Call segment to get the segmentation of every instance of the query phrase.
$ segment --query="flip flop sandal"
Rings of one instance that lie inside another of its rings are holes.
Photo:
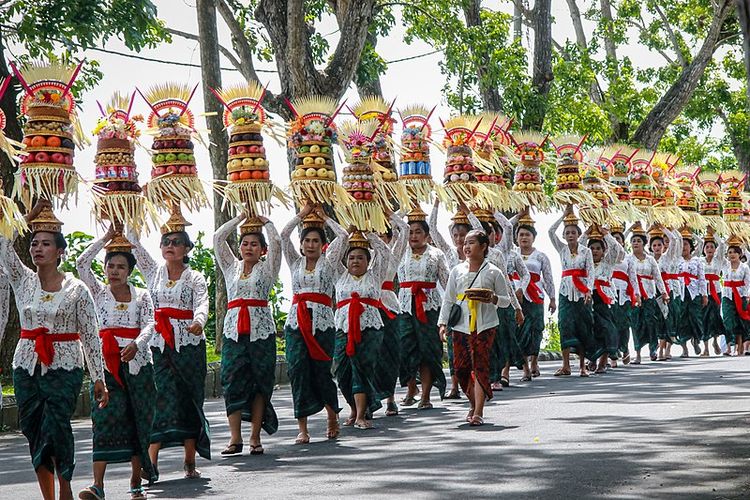
[[[444,399],[455,400],[460,400],[461,398],[460,392],[457,390],[455,390],[446,395]]]
[[[510,386],[509,379],[506,377],[501,377],[500,382],[503,388],[504,387],[508,387]]]
[[[221,453],[222,456],[227,456],[238,455],[242,453],[243,449],[243,443],[237,443],[235,444],[229,444]]]
[[[622,359],[623,363],[624,364],[626,365],[630,363],[630,356],[629,354],[625,354]]]
[[[476,415],[474,415],[471,420],[470,425],[471,426],[482,426],[484,423],[483,417]]]
[[[494,382],[493,384],[492,382],[491,389],[494,391],[502,391],[503,389],[503,385],[499,382]]]
[[[264,450],[262,444],[257,444],[259,445],[249,445],[251,446],[251,450],[250,454],[253,455],[262,455],[264,454]]]
[[[295,444],[301,445],[302,444],[309,444],[310,440],[310,435],[307,433],[299,433],[296,439],[295,440]]]
[[[431,402],[420,402],[417,408],[419,410],[428,410],[433,409],[433,406]]]
[[[338,420],[332,423],[334,424],[332,425],[331,426],[331,421],[328,422],[327,433],[326,435],[328,439],[335,439],[339,436],[340,432],[340,426]]]
[[[94,485],[92,485],[87,488],[79,492],[79,499],[84,500],[105,500],[105,495],[104,490]]]
[[[353,426],[356,419],[351,417],[348,418],[343,421],[343,426],[349,427]]]
[[[399,411],[397,404],[395,402],[391,402],[387,404],[387,408],[385,414],[387,416],[394,416],[398,415]]]
[[[639,360],[634,360],[630,362],[630,364],[639,365],[641,364],[641,361]]]
[[[143,468],[141,468],[141,479],[148,481],[150,485],[158,481],[159,477],[158,467],[154,464],[152,464],[153,469],[153,473],[151,474]]]
[[[532,378],[536,378],[541,376],[539,375],[541,375],[539,370],[532,370],[531,374]]]
[[[532,377],[528,376],[523,376],[520,380],[520,382],[527,382],[532,381]]]
[[[473,412],[473,410],[470,410],[467,414],[465,421],[469,423],[471,422],[474,415]]]
[[[650,357],[651,361],[656,361],[657,357],[658,356],[654,353],[653,353],[649,355],[651,356]]]
[[[583,372],[585,373],[580,373],[580,377],[581,377],[585,378],[590,377],[589,373],[587,373]]]
[[[565,370],[562,368],[561,368],[556,371],[555,370],[554,376],[569,376],[571,375],[571,371],[569,370]]]
[[[136,487],[132,487],[129,491],[131,500],[146,500],[147,498],[146,492],[142,486],[138,486]]]
[[[196,467],[196,463],[185,463],[183,467],[185,474],[185,479],[198,479],[201,477],[201,473]]]
[[[417,400],[412,396],[408,397],[403,398],[401,402],[403,406],[412,406],[417,403]]]
[[[368,423],[364,424],[356,423],[354,424],[354,428],[361,430],[371,430],[375,428],[372,424]]]

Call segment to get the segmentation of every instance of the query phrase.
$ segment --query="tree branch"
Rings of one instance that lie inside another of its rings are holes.
[[[242,27],[229,6],[225,0],[216,0],[216,8],[222,18],[230,31],[233,46],[243,67],[239,68],[245,78],[249,80],[252,79],[259,81],[257,74],[254,67],[253,56],[251,47]]]
[[[657,13],[661,19],[663,23],[672,44],[678,60],[680,66],[684,68],[688,64],[685,58],[681,47],[678,39],[675,32],[673,31],[672,27],[662,9],[659,7],[658,2],[654,2],[654,7]]]
[[[616,45],[613,39],[609,34],[612,28],[613,23],[614,23],[611,10],[611,5],[609,0],[600,0],[600,13],[602,18],[607,24],[603,37],[605,44],[605,52],[608,58],[614,61],[617,61]]]
[[[226,57],[235,68],[242,72],[242,66],[239,61],[231,51],[225,47],[219,44],[219,49],[222,54]],[[194,34],[178,30],[172,28],[166,27],[165,30],[169,33],[186,39],[201,42],[200,37]]]
[[[641,34],[648,34],[648,30],[644,24],[639,23],[633,19],[625,18],[625,22],[630,25],[638,29]],[[652,49],[655,50],[666,60],[668,64],[672,65],[676,64],[674,60],[665,52],[661,49],[657,48]]]

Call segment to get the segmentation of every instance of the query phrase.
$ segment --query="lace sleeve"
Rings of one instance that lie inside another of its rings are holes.
[[[681,236],[678,230],[673,231],[665,229],[664,234],[669,240],[669,247],[667,251],[667,257],[669,258],[669,262],[674,263],[679,262],[682,253]]]
[[[266,230],[268,238],[268,247],[267,258],[273,278],[278,278],[281,265],[282,253],[280,237],[273,223],[269,220],[264,226]]]
[[[104,288],[104,284],[98,280],[92,271],[91,266],[95,258],[105,245],[105,236],[92,242],[89,246],[79,257],[76,261],[76,267],[79,277],[89,289],[93,296],[97,296]]]
[[[705,276],[705,267],[702,261],[698,261],[698,282],[699,294],[703,296],[708,296],[707,286],[707,282]]]
[[[400,261],[400,257],[404,255],[408,244],[409,234],[409,226],[399,215],[394,214],[391,219],[394,228],[394,232],[397,232],[396,240],[392,250],[392,254],[397,266]]]
[[[510,305],[516,310],[521,309],[516,298],[514,302],[515,293],[511,292],[506,274],[505,272],[500,271],[495,278],[493,286],[497,299],[496,308],[504,308]]]
[[[450,251],[450,247],[448,243],[438,229],[437,224],[438,206],[434,204],[433,209],[428,221],[428,224],[430,232],[434,245],[443,252],[446,253]]]
[[[291,235],[294,230],[299,224],[301,220],[299,216],[294,216],[284,227],[280,235],[281,243],[284,256],[289,267],[292,268],[297,261],[301,258],[297,248],[291,240]]]
[[[554,280],[550,261],[546,254],[540,252],[541,268],[541,279],[544,292],[551,300],[556,301]]]
[[[510,252],[513,247],[513,225],[505,216],[501,211],[495,212],[494,217],[502,229],[503,234],[502,238],[498,244],[499,249],[506,255]]]
[[[80,335],[89,372],[92,381],[104,380],[102,352],[98,331],[99,330],[96,309],[91,295],[87,288],[82,287],[75,304],[76,310],[77,329]]]
[[[456,280],[456,275],[458,272],[458,266],[451,270],[443,296],[442,306],[441,307],[439,316],[438,325],[447,325],[448,319],[450,314],[450,310],[453,304],[455,304],[457,299]]]
[[[694,245],[694,249],[692,255],[694,257],[698,257],[702,256],[705,242],[700,236],[694,235],[692,239]]]
[[[586,249],[585,265],[586,271],[586,284],[589,290],[593,290],[595,278],[594,279],[595,273],[593,259],[591,251],[588,249]]]
[[[477,230],[484,231],[484,229],[481,223],[474,213],[470,212],[467,214],[467,218],[469,221],[473,230]]]
[[[35,273],[23,264],[13,248],[12,240],[7,239],[0,235],[0,266],[4,268],[10,283],[14,290],[19,290],[22,282],[24,279],[32,277]]]
[[[148,350],[148,345],[154,333],[154,327],[155,323],[154,318],[154,306],[150,294],[146,292],[141,294],[139,306],[139,326],[141,330],[140,334],[135,340],[139,350],[144,351]]]
[[[326,252],[325,257],[334,270],[339,270],[344,267],[342,263],[342,260],[348,248],[348,234],[344,228],[330,218],[326,220],[326,222],[336,234],[336,238],[330,243]]]
[[[373,252],[372,257],[371,272],[378,282],[379,285],[385,281],[388,269],[393,258],[393,254],[384,242],[374,233],[369,233],[367,237]]]
[[[193,272],[193,280],[192,280],[194,299],[193,298],[194,321],[199,323],[199,324],[204,327],[208,318],[209,306],[209,299],[206,281],[204,277],[199,273]]]
[[[606,234],[604,237],[606,244],[606,251],[604,259],[607,263],[611,265],[615,265],[620,262],[625,257],[625,253],[624,249],[616,239],[610,234]]]
[[[723,269],[727,265],[726,252],[726,241],[718,235],[716,235],[717,248],[713,259],[717,259],[718,269]]]
[[[513,260],[514,264],[514,267],[520,278],[519,287],[520,290],[526,290],[530,282],[530,274],[527,267],[522,259],[518,253],[513,251],[509,254]]]
[[[747,291],[746,293],[750,294],[750,267],[743,263],[740,264],[745,266],[743,276],[744,285],[744,289]]]
[[[626,257],[627,263],[627,273],[630,285],[633,289],[635,296],[640,296],[640,288],[641,287],[637,286],[638,280],[636,271],[635,260],[631,257]]]
[[[225,223],[217,229],[214,235],[214,252],[217,263],[225,276],[232,274],[235,266],[238,260],[227,241],[231,234],[235,231],[237,226],[245,216],[242,214]]]
[[[133,253],[137,261],[137,266],[144,275],[149,286],[153,286],[155,282],[158,269],[158,265],[156,262],[148,252],[142,245],[140,241],[133,231],[129,231],[127,238],[133,245]]]
[[[440,285],[445,289],[449,276],[450,271],[448,268],[445,256],[443,253],[438,250],[439,255],[437,263],[438,267],[437,274]]]
[[[564,243],[556,234],[557,230],[562,223],[564,217],[560,217],[557,221],[552,224],[548,231],[548,235],[551,242],[554,247],[558,253],[562,253],[564,247]]]

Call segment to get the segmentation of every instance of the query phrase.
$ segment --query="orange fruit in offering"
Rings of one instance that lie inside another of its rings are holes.
[[[242,171],[239,175],[240,179],[245,180],[251,179],[252,177],[252,172],[250,171]]]
[[[60,147],[61,143],[61,139],[59,137],[55,136],[51,136],[46,139],[46,146],[51,147]]]

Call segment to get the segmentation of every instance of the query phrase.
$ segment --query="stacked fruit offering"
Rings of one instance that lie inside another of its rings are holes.
[[[191,90],[188,86],[176,82],[152,87],[144,97],[153,110],[147,120],[148,125],[155,135],[152,147],[152,156],[153,166],[151,171],[152,179],[148,184],[148,196],[151,202],[165,210],[172,210],[174,202],[183,202],[191,210],[195,211],[209,205],[203,186],[198,177],[195,159],[193,137],[196,136],[194,116],[188,106],[197,86]]]
[[[299,201],[305,199],[317,203],[335,204],[338,196],[345,196],[340,202],[346,201],[346,195],[337,189],[336,179],[332,151],[332,146],[337,139],[337,131],[333,120],[340,109],[334,99],[315,96],[309,98],[297,99],[289,104],[295,117],[288,128],[288,145],[295,150],[295,168],[292,174],[291,187]]]
[[[702,216],[707,217],[717,217],[721,216],[721,209],[720,196],[721,188],[719,184],[719,174],[712,172],[699,172],[699,185],[705,196],[703,200],[699,205],[699,211]]]
[[[628,146],[615,144],[605,149],[603,156],[610,158],[611,174],[610,182],[614,185],[614,191],[617,196],[619,201],[623,203],[630,203],[630,195],[629,174],[631,166],[631,162],[637,151]]]
[[[228,180],[232,182],[270,180],[269,165],[265,155],[260,123],[240,126],[236,125],[232,127],[229,143],[227,170],[228,174]]]
[[[379,126],[378,120],[369,120],[359,122],[349,121],[342,123],[339,132],[339,144],[343,148],[348,165],[343,169],[343,187],[355,202],[345,205],[335,207],[340,218],[348,224],[354,226],[361,231],[374,231],[381,233],[386,231],[386,223],[382,208],[379,204],[375,189],[373,170],[371,164],[375,150],[373,141]]]
[[[515,170],[513,180],[513,191],[522,198],[524,207],[534,206],[543,210],[548,207],[548,201],[543,191],[543,178],[541,170],[541,166],[545,159],[543,147],[548,139],[537,132],[518,132],[510,135],[515,146],[515,153],[520,161]]]
[[[650,163],[653,156],[650,152],[645,151],[641,152],[637,152],[635,157],[631,159],[631,167],[629,173],[629,195],[631,203],[637,208],[642,209],[650,208],[654,200],[654,183],[651,176],[652,172]]]
[[[63,204],[69,194],[77,192],[77,175],[73,167],[74,157],[74,103],[70,90],[81,66],[73,68],[58,63],[46,66],[36,65],[26,66],[20,71],[13,65],[14,72],[26,91],[21,102],[21,112],[26,118],[23,130],[27,155],[23,157],[20,168],[21,172],[20,180],[21,184],[17,190],[28,209],[32,200],[39,197],[47,199],[60,198]]]
[[[566,206],[570,204],[577,204],[582,207],[595,208],[599,206],[599,202],[584,189],[581,183],[581,163],[583,159],[581,148],[586,137],[572,136],[558,137],[552,141],[557,154],[557,170],[555,192],[552,197],[559,206]]]
[[[447,159],[444,174],[444,184],[447,186],[452,183],[467,182],[476,182],[476,173],[478,169],[474,164],[472,146],[476,146],[476,138],[473,136],[477,128],[471,129],[469,119],[463,116],[460,116],[449,119],[444,125],[445,131],[445,136],[443,144],[447,151]]]
[[[430,141],[432,129],[429,124],[429,119],[434,109],[430,111],[422,105],[412,105],[400,110],[402,121],[400,176],[401,180],[406,186],[411,200],[429,202],[434,185],[432,178],[430,159]]]
[[[674,173],[674,178],[680,191],[677,201],[677,206],[684,211],[698,213],[697,188],[696,178],[700,172],[699,168],[696,169],[685,169]]]
[[[744,187],[746,176],[737,171],[726,171],[721,173],[720,180],[723,196],[723,214],[724,218],[727,223],[736,223],[741,220],[743,209],[743,202],[741,194]]]

